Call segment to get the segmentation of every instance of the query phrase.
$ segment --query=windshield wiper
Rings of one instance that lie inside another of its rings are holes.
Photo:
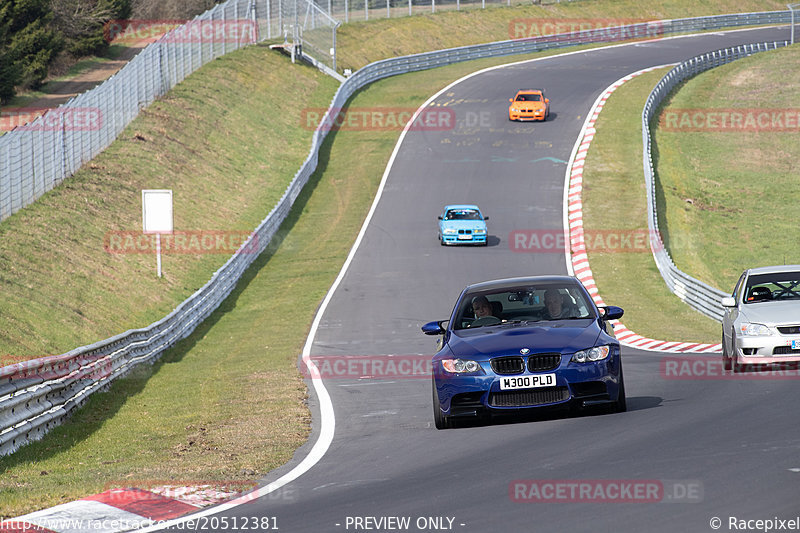
[[[540,319],[515,319],[513,320],[506,321],[501,324],[502,325],[526,325],[530,323],[534,323],[539,322],[542,320]]]

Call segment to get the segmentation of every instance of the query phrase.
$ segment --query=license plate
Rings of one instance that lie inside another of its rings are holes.
[[[796,350],[800,349],[800,340],[793,340],[791,346],[792,350]]]
[[[546,387],[551,387],[556,385],[556,374],[544,374],[540,375],[532,375],[508,377],[500,378],[500,390],[509,390],[533,388]]]
[[[460,240],[471,240],[472,238],[472,236],[470,235],[459,235],[458,238]]]

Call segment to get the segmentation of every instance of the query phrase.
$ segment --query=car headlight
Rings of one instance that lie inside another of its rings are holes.
[[[610,351],[609,346],[599,346],[579,351],[574,354],[571,359],[574,362],[581,363],[599,361],[607,358]]]
[[[473,233],[478,234],[484,234],[486,233],[486,229],[475,229],[473,232]]]
[[[756,323],[748,323],[746,322],[741,324],[740,329],[742,334],[748,336],[765,336],[772,335],[771,329],[765,325]]]
[[[472,373],[480,370],[480,366],[477,362],[472,360],[450,359],[441,360],[444,370],[450,373]]]
[[[457,233],[457,229],[447,228],[443,230],[444,235],[445,234],[449,234],[447,235],[455,234]]]

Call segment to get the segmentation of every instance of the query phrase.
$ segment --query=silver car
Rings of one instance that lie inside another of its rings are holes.
[[[800,360],[800,265],[788,265],[748,269],[742,274],[734,289],[731,297],[723,298],[721,303],[725,309],[722,327],[722,350],[725,369],[737,372],[747,370],[748,365],[786,363],[797,365]]]

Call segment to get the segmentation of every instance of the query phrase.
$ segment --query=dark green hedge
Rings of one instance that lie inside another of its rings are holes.
[[[0,103],[5,103],[14,96],[17,88],[36,89],[42,84],[54,59],[63,50],[75,57],[94,55],[101,56],[107,51],[109,44],[104,37],[104,26],[108,21],[129,18],[131,14],[131,0],[0,0]]]

